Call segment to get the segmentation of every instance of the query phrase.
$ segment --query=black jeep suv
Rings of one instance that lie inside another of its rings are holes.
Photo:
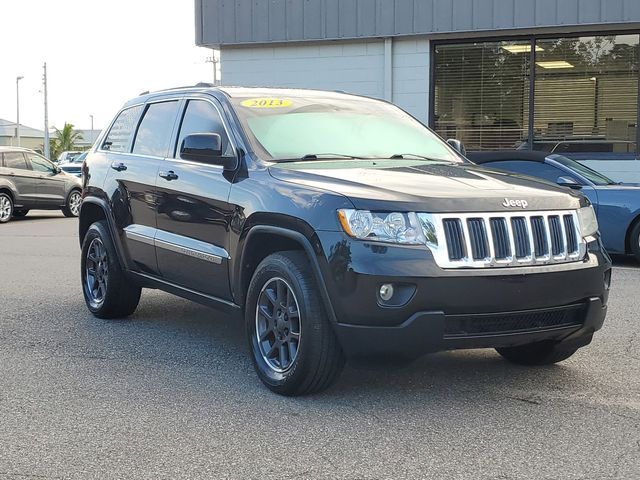
[[[387,102],[339,93],[303,90],[195,87],[141,95],[125,104],[87,157],[83,171],[84,191],[79,224],[82,247],[82,285],[88,309],[100,318],[120,318],[134,313],[143,288],[155,288],[244,316],[249,347],[259,377],[273,391],[291,396],[325,389],[339,374],[347,357],[376,355],[412,357],[445,349],[494,347],[507,360],[532,366],[562,361],[589,342],[604,322],[611,271],[610,260],[602,246],[593,209],[581,194],[530,178],[476,167],[414,118]]]

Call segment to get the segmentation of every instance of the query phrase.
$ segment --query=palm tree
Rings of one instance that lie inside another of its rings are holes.
[[[82,134],[74,130],[74,124],[65,123],[63,129],[54,128],[55,132],[55,137],[51,139],[50,150],[51,158],[56,159],[62,152],[77,149],[76,142],[83,139]]]

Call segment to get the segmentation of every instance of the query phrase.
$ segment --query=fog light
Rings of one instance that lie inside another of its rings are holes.
[[[380,288],[379,293],[380,299],[384,301],[388,301],[393,297],[394,293],[394,289],[392,284],[383,284]]]

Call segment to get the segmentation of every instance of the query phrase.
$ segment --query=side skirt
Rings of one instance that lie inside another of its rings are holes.
[[[182,287],[154,276],[138,272],[128,271],[129,276],[137,283],[144,288],[155,288],[170,293],[179,297],[184,298],[229,314],[241,316],[241,307],[230,301],[198,292],[187,288]]]

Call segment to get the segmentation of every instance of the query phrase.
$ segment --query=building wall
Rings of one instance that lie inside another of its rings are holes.
[[[195,0],[196,44],[203,46],[215,47],[233,45],[295,41],[349,39],[428,34],[459,34],[465,32],[496,32],[520,29],[541,28],[558,28],[581,25],[601,25],[604,30],[615,24],[639,25],[640,21],[640,0],[268,0]]]
[[[43,143],[43,138],[31,137],[21,137],[21,147],[25,148],[34,149],[42,149]],[[0,146],[16,146],[16,137],[6,137],[0,136]]]
[[[429,42],[423,38],[404,39],[384,40],[341,42],[306,43],[221,49],[222,81],[225,85],[290,87],[336,90],[390,100],[425,122],[427,121],[429,89]]]

